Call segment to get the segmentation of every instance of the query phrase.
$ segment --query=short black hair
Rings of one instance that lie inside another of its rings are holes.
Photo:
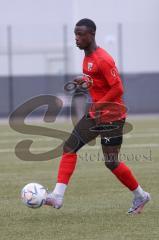
[[[96,32],[96,25],[92,20],[87,18],[84,18],[80,20],[76,23],[76,26],[85,26],[91,30],[92,32]]]

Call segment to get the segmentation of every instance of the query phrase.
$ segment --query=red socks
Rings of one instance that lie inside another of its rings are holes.
[[[62,183],[67,185],[72,175],[76,165],[77,159],[77,154],[75,153],[64,153],[60,162],[59,168],[57,181],[58,183]],[[132,191],[134,191],[139,185],[137,181],[133,175],[130,169],[122,162],[120,162],[117,168],[116,168],[112,171],[115,176],[127,187]]]
[[[127,187],[130,189],[128,190],[134,191],[138,186],[139,185],[132,173],[130,169],[124,164],[126,163],[120,162],[117,168],[116,168],[112,171],[115,176]]]
[[[75,153],[64,153],[60,162],[58,173],[58,175],[57,182],[60,183],[68,184],[70,178],[73,173],[74,170],[76,165],[77,159],[77,154]]]

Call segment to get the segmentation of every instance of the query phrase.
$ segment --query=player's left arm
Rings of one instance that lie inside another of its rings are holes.
[[[109,91],[107,91],[105,95],[99,100],[97,105],[100,106],[102,105],[102,103],[112,102],[117,98],[123,95],[124,91],[121,79],[117,69],[115,65],[116,64],[110,64],[105,61],[103,61],[100,65],[100,69],[105,81],[107,82],[110,87]]]

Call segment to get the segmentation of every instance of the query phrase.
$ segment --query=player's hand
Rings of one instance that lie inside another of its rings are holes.
[[[84,74],[79,76],[78,76],[73,79],[73,80],[66,83],[64,87],[65,91],[72,92],[76,90],[77,87],[78,89],[78,87],[83,90],[88,90],[91,86],[92,88],[93,83],[93,79],[89,76]]]
[[[83,90],[86,90],[93,86],[93,80],[89,75],[83,74],[79,76],[78,76],[74,79],[74,83],[81,87]]]
[[[84,76],[79,76],[75,77],[75,79],[73,81],[74,83],[78,85],[82,85],[85,81],[83,77]]]
[[[72,81],[67,82],[64,86],[65,91],[69,92],[73,92],[77,89],[75,88],[82,87],[82,84],[84,84],[84,79],[82,74],[81,76],[79,76],[75,77]]]

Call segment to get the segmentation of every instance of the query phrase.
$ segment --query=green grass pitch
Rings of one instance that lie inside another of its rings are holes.
[[[24,185],[30,182],[38,182],[51,190],[55,184],[57,173],[59,159],[42,162],[25,162],[19,159],[15,156],[14,149],[17,143],[23,139],[34,139],[33,148],[34,153],[44,152],[52,149],[59,143],[56,139],[52,139],[45,137],[31,136],[23,135],[12,130],[7,124],[0,124],[0,211],[0,240],[64,240],[126,240],[157,240],[159,235],[159,117],[144,118],[134,118],[129,120],[133,125],[133,131],[124,136],[124,141],[121,153],[121,159],[126,162],[129,167],[131,167],[140,183],[145,189],[151,193],[152,200],[145,208],[143,213],[137,216],[130,216],[126,214],[127,210],[131,206],[132,194],[116,180],[109,170],[106,169],[103,162],[101,149],[98,138],[96,145],[92,147],[87,145],[79,151],[79,157],[77,167],[66,193],[63,209],[57,210],[50,207],[42,207],[38,209],[30,209],[23,205],[20,199],[20,191]],[[59,123],[54,125],[49,123],[46,127],[55,127],[61,130],[70,130],[70,124]]]

